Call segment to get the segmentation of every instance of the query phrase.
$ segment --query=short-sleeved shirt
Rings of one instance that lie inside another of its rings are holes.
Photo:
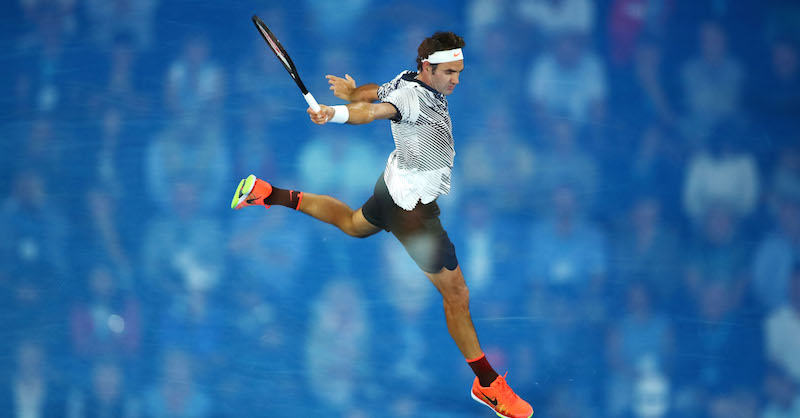
[[[417,72],[404,71],[391,81],[379,87],[378,96],[381,101],[394,105],[398,112],[398,116],[391,120],[391,128],[396,148],[389,156],[384,176],[390,195],[397,206],[410,211],[420,202],[424,204],[432,202],[440,195],[449,193],[451,175],[455,154],[452,126],[447,101],[444,95],[416,79]]]

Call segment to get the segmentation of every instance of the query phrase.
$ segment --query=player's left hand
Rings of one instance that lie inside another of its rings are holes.
[[[336,97],[348,101],[353,101],[352,95],[356,88],[356,82],[349,74],[345,74],[345,78],[341,78],[333,75],[326,75],[331,89]]]
[[[307,110],[307,113],[309,113],[311,121],[316,124],[321,125],[326,123],[333,117],[334,113],[334,109],[328,106],[319,103],[320,109],[318,112],[313,110],[310,106]]]

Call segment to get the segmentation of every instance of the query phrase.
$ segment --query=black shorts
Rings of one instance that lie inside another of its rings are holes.
[[[458,265],[454,246],[443,228],[439,219],[440,210],[435,200],[427,204],[418,203],[414,210],[408,211],[396,205],[390,195],[382,173],[375,185],[374,193],[362,207],[362,212],[367,221],[374,225],[394,234],[403,245],[410,256],[423,271],[430,273],[438,273],[443,267],[453,271]]]

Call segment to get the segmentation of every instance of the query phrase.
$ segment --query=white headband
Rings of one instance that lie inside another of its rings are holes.
[[[424,62],[426,61],[432,64],[437,64],[456,61],[463,60],[463,56],[461,48],[447,50],[441,51],[437,51],[433,53],[425,59],[421,60]]]

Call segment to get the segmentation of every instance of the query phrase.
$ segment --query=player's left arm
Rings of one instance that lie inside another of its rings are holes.
[[[393,104],[385,102],[376,103],[362,102],[353,102],[346,105],[347,110],[349,114],[346,123],[354,125],[365,124],[369,123],[375,120],[394,119],[398,117],[398,110]],[[320,111],[316,112],[310,108],[307,109],[311,119],[316,124],[321,125],[326,123],[332,119],[336,110],[332,107],[320,104]]]
[[[370,103],[380,100],[377,93],[379,86],[376,84],[366,84],[357,87],[354,79],[349,74],[345,74],[345,78],[338,77],[333,75],[325,75],[335,96],[349,102],[366,102]]]

